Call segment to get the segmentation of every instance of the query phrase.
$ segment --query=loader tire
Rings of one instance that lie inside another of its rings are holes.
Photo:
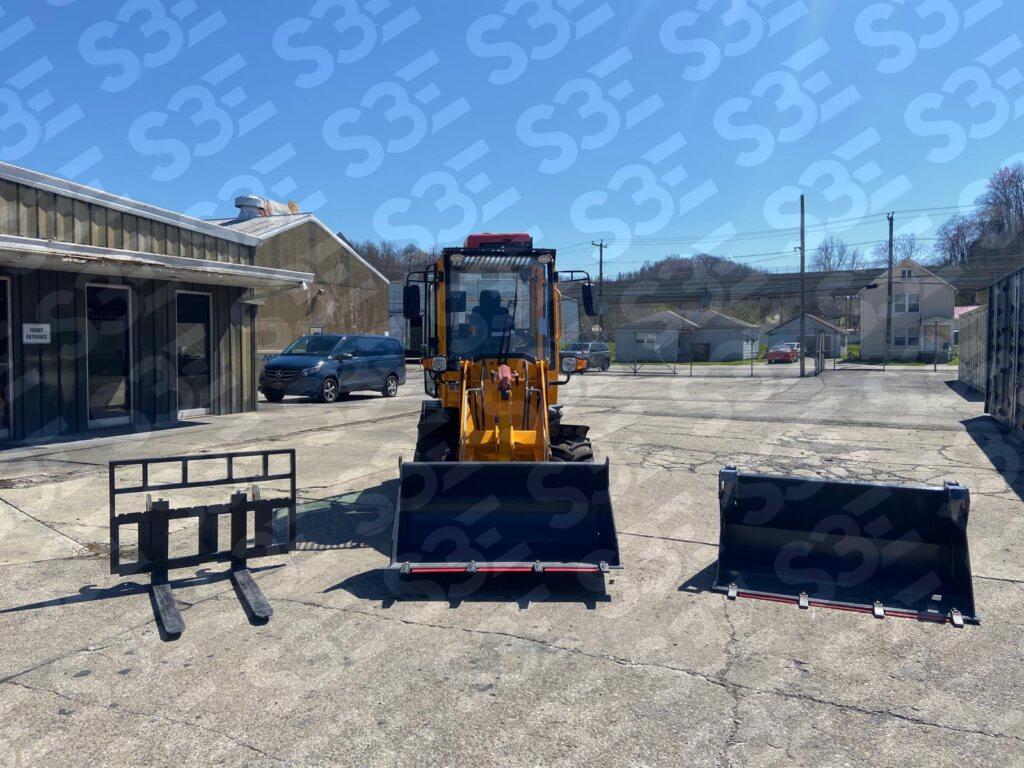
[[[435,401],[425,401],[422,405],[413,460],[417,462],[433,462],[456,461],[458,452],[458,432],[457,411],[448,411]]]
[[[439,462],[454,461],[456,457],[456,447],[451,440],[439,435],[427,435],[419,438],[416,443],[413,460],[417,462]]]
[[[551,459],[555,462],[585,462],[592,463],[594,459],[593,447],[590,440],[586,438],[580,439],[571,438],[557,442],[553,441],[551,445]]]

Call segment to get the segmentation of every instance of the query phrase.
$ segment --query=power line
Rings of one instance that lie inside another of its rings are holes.
[[[875,213],[841,219],[829,220],[807,226],[806,231],[818,233],[827,231],[841,224],[853,224],[858,222],[862,225],[880,223],[887,218],[888,213]],[[629,245],[642,244],[646,245],[663,244],[697,244],[708,240],[709,234],[697,235],[666,234],[658,237],[638,237],[629,239]],[[761,230],[740,231],[723,239],[726,241],[772,237],[797,236],[801,230],[798,226],[787,228],[773,228]],[[977,204],[941,206],[911,209],[897,209],[895,214],[927,213],[931,212],[938,213],[949,211],[981,207]],[[590,245],[590,240],[570,245],[557,247],[560,251],[564,251]]]

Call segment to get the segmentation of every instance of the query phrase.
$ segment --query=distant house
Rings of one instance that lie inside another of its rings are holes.
[[[617,362],[676,362],[683,358],[682,353],[683,343],[699,326],[675,312],[665,311],[618,326],[615,332],[615,354]]]
[[[748,359],[757,353],[759,330],[757,326],[713,310],[700,310],[665,311],[618,326],[615,333],[616,360],[620,362],[649,362],[653,361],[680,362],[692,360],[721,362]]]
[[[823,349],[825,357],[831,358],[844,356],[847,345],[847,333],[834,324],[814,315],[808,314],[805,317],[805,330],[804,347],[806,354],[816,354],[819,334],[824,341]],[[766,336],[769,347],[789,342],[800,342],[800,315],[797,316],[767,331]]]
[[[757,353],[760,328],[755,325],[712,309],[686,310],[679,314],[699,326],[692,338],[694,359],[718,362],[748,359]]]
[[[955,289],[951,284],[912,259],[906,259],[893,267],[892,337],[889,352],[890,359],[899,360],[930,359],[937,352],[940,358],[948,357],[953,341]],[[888,270],[882,270],[873,282],[860,291],[861,305],[861,356],[866,359],[882,359],[885,355],[885,335],[888,297],[887,286]]]

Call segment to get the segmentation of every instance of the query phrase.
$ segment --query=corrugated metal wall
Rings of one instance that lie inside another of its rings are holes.
[[[211,410],[218,415],[256,408],[253,307],[239,302],[244,289],[140,279],[123,279],[70,272],[5,268],[0,275],[10,278],[12,378],[11,409],[13,438],[41,439],[85,432],[88,426],[85,296],[87,284],[125,285],[131,288],[132,354],[130,405],[132,424],[139,428],[175,421],[177,414],[176,290],[193,290],[211,294]],[[0,234],[216,261],[252,264],[254,248],[205,233],[58,194],[6,179],[0,179]],[[53,339],[50,344],[22,345],[21,324],[49,323]]]
[[[132,364],[130,405],[133,426],[144,427],[173,422],[177,416],[177,363],[176,294],[179,289],[211,293],[211,410],[216,414],[253,410],[257,406],[253,362],[252,308],[237,301],[244,289],[149,280],[107,278],[67,272],[4,269],[0,275],[11,278],[13,438],[47,438],[83,432],[88,428],[88,398],[86,389],[87,343],[85,308],[87,284],[125,285],[131,289],[131,314]],[[49,323],[53,341],[48,344],[21,344],[21,324]]]
[[[317,279],[306,292],[294,290],[269,297],[259,311],[257,322],[257,348],[261,354],[279,352],[296,338],[309,332],[311,326],[322,326],[324,333],[371,333],[382,334],[389,330],[388,317],[388,284],[351,255],[326,232],[316,224],[307,222],[265,240],[257,249],[256,262],[262,266],[313,272]]]
[[[989,296],[988,323],[986,412],[1010,428],[1019,430],[1023,428],[1021,401],[1021,388],[1024,383],[1024,333],[1021,326],[1024,321],[1024,269],[1008,276],[992,285]]]
[[[235,263],[252,263],[253,247],[105,207],[99,204],[91,204],[0,178],[0,233],[35,238],[50,239],[63,242]]]
[[[960,317],[958,380],[966,385],[983,393],[986,389],[986,362],[988,315],[988,306],[983,306],[964,314]]]

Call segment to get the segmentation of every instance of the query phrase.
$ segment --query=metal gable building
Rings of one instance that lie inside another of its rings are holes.
[[[256,323],[258,355],[276,354],[299,336],[310,333],[384,333],[388,331],[388,279],[351,246],[311,213],[275,213],[267,210],[264,199],[242,195],[235,202],[240,212],[234,219],[219,219],[212,222],[240,234],[249,235],[259,239],[254,263],[267,268],[300,269],[313,275],[307,292],[274,291],[256,294],[255,300],[261,304]]]
[[[303,291],[312,273],[256,265],[254,257],[259,238],[136,201],[5,163],[0,165],[0,439],[45,440],[107,427],[142,430],[200,413],[232,413],[256,408],[255,305],[246,301],[249,292]]]

